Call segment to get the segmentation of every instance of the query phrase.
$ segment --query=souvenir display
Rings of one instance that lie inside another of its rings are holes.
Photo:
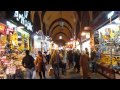
[[[99,35],[96,36],[98,41],[98,43],[95,43],[95,45],[98,49],[98,51],[100,55],[100,57],[98,61],[97,62],[97,68],[98,66],[97,71],[99,72],[105,76],[109,78],[114,79],[115,77],[115,73],[116,71],[114,70],[119,70],[120,63],[119,65],[120,59],[120,23],[119,18],[118,18],[114,20],[110,23],[104,26],[97,31],[96,30],[97,34],[99,33]],[[106,72],[108,73],[105,73]]]

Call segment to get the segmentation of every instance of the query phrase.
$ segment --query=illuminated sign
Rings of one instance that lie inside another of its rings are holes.
[[[109,13],[107,17],[108,17],[109,20],[114,14],[114,11],[113,11]]]
[[[21,14],[19,11],[15,11],[14,14],[14,16],[16,19],[18,21],[22,24],[28,29],[26,30],[29,30],[33,32],[32,26],[33,27],[32,23],[28,20],[27,20],[29,12],[30,11],[23,11],[25,12]]]

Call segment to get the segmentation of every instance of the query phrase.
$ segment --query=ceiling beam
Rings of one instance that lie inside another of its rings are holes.
[[[55,29],[60,26],[59,24],[55,26],[54,26],[52,30],[50,31],[49,36],[51,36]],[[70,33],[71,36],[69,37],[72,37],[72,33],[70,29],[69,31],[69,29],[65,24],[64,26]]]
[[[49,27],[49,31],[51,29],[54,24],[61,21],[65,22],[69,25],[71,29],[73,29],[72,25],[65,19],[61,18],[57,18],[59,19],[54,20]]]

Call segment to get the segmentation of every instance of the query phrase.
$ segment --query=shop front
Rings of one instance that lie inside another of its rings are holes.
[[[18,49],[19,51],[30,50],[30,34],[24,30],[20,28],[17,29],[18,37]]]
[[[44,42],[45,49],[44,50],[45,52],[50,51],[50,43],[51,41],[49,37],[47,35],[45,38],[45,44]]]
[[[23,29],[16,25],[8,21],[7,22],[7,28],[6,32],[7,38],[7,43],[6,44],[7,48],[12,50],[13,53],[15,50],[21,51],[19,52],[23,52],[25,50],[29,50],[29,42],[30,34]]]
[[[34,38],[34,54],[37,54],[39,52],[37,51],[42,51],[42,37],[37,35],[35,35]]]
[[[81,39],[81,44],[82,42],[81,46],[82,44],[81,49],[83,51],[85,51],[85,48],[87,48],[89,53],[89,57],[90,55],[91,50],[90,43],[90,32],[83,32],[82,35],[83,33],[85,34],[80,36],[82,36]]]
[[[79,40],[76,40],[75,46],[77,50],[81,51],[80,44]]]
[[[82,43],[82,51],[85,51],[85,48],[87,48],[89,53],[91,52],[90,43],[90,39],[86,40],[86,41]]]
[[[97,71],[108,78],[112,79],[119,78],[120,78],[119,74],[120,75],[119,73],[118,73],[120,69],[119,65],[120,59],[120,21],[119,17],[117,17],[111,20],[110,18],[110,23],[105,24],[105,25],[98,29],[94,32],[95,48],[97,48],[97,52],[99,52],[100,56],[99,60],[97,62]],[[117,78],[116,76],[117,74]]]
[[[0,75],[2,75],[6,76],[6,78],[10,79],[14,78],[12,79],[19,78],[24,78],[24,75],[23,74],[18,77],[13,77],[16,75],[17,71],[21,71],[19,72],[23,73],[25,69],[22,65],[21,61],[25,54],[24,55],[24,50],[30,50],[30,42],[31,34],[33,30],[32,31],[32,26],[31,22],[27,19],[29,12],[27,11],[18,12],[20,11],[15,11],[13,12],[9,12],[10,16],[11,17],[7,18],[6,23],[6,28],[4,34],[3,32],[5,27],[2,26],[5,26],[0,24],[0,30],[1,28],[0,33],[1,31],[0,40],[1,40],[0,43],[3,47],[5,50],[4,54],[1,55],[0,60]]]
[[[11,45],[14,45],[10,47],[12,47],[12,49],[13,49],[17,48],[18,50],[22,52],[22,51],[26,50],[30,50],[31,49],[30,44],[30,40],[32,36],[31,35],[33,31],[33,27],[31,22],[28,17],[29,15],[29,11],[13,11],[15,12],[10,12],[9,18],[7,22],[7,24],[8,28],[7,33],[10,38],[10,40],[8,40]]]
[[[5,34],[6,30],[6,25],[2,23],[0,23],[0,57],[1,57],[3,53],[4,55],[5,50],[6,40],[6,32]]]
[[[44,52],[42,53],[49,51],[50,47],[50,38],[44,35],[41,29],[40,31],[39,31],[35,34],[34,35],[34,53],[37,54],[38,52],[39,51]]]

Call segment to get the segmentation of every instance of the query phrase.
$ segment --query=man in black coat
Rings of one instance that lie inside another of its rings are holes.
[[[74,57],[75,64],[74,69],[77,69],[77,73],[81,72],[80,71],[80,55],[79,51],[78,51],[74,53],[75,57],[74,55],[75,59]]]
[[[29,54],[29,50],[26,50],[26,56],[23,58],[22,63],[23,67],[26,68],[26,79],[32,79],[33,75],[33,71],[35,70],[34,66],[35,68],[34,63],[34,58],[30,55]]]

